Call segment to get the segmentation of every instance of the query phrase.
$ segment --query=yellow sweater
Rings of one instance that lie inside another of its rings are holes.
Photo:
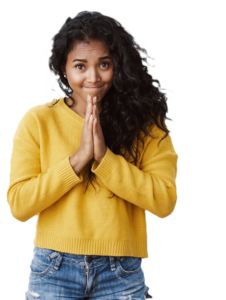
[[[86,182],[84,177],[87,165],[77,177],[68,159],[79,149],[84,119],[66,105],[63,97],[52,107],[47,107],[56,102],[56,100],[33,107],[27,111],[20,121],[14,136],[11,160],[10,181],[7,193],[7,200],[12,214],[17,220],[24,222],[37,215],[36,233],[34,241],[34,246],[75,254],[92,255],[148,257],[145,210],[161,218],[167,217],[173,212],[177,198],[176,186],[177,164],[178,156],[174,149],[170,135],[162,140],[158,148],[157,143],[166,134],[155,125],[152,132],[158,135],[157,139],[146,137],[144,147],[137,166],[133,164],[120,155],[116,155],[108,147],[106,153],[100,164],[94,161],[92,169],[100,186],[93,181],[96,192],[91,183],[85,194]],[[112,192],[116,194],[112,199],[106,198],[112,196]]]

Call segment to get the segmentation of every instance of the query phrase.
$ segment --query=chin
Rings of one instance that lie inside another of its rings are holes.
[[[106,94],[106,88],[104,87],[102,87],[101,90],[96,90],[94,89],[86,90],[85,93],[87,96],[88,94],[94,97],[95,96],[99,97],[103,97],[103,94]]]

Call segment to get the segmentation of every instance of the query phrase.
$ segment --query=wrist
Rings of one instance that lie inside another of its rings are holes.
[[[97,163],[100,164],[104,157],[107,151],[107,146],[104,154],[100,160],[96,160]]]

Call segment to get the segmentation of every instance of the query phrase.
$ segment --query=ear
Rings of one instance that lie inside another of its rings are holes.
[[[63,76],[67,74],[66,73],[64,69],[62,67],[61,69]]]

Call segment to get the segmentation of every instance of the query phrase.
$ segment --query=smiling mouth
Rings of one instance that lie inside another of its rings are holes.
[[[103,87],[105,85],[103,85],[99,87],[85,87],[83,88],[92,89],[99,89]]]

